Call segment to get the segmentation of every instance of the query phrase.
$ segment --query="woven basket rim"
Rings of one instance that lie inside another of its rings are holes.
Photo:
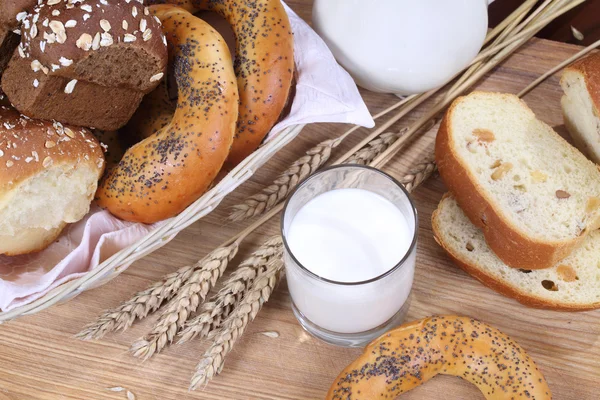
[[[0,313],[0,323],[5,322],[26,315],[37,313],[59,302],[68,300],[80,293],[106,283],[113,279],[135,262],[165,245],[184,229],[208,214],[214,210],[226,196],[251,177],[255,171],[267,162],[282,148],[294,139],[304,128],[305,124],[301,124],[287,127],[275,137],[264,144],[227,174],[221,181],[178,215],[163,222],[161,226],[146,235],[135,243],[119,251],[82,276],[61,284],[44,295],[28,304]]]

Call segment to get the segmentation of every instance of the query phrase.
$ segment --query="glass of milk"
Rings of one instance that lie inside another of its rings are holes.
[[[363,346],[392,327],[401,323],[406,313],[414,275],[418,224],[417,212],[407,192],[401,184],[388,175],[374,168],[355,165],[343,165],[325,169],[312,175],[297,188],[286,203],[281,226],[285,249],[284,258],[288,285],[292,300],[293,311],[303,328],[316,337],[335,345],[358,347]]]

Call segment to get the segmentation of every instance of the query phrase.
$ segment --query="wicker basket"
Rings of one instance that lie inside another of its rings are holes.
[[[201,218],[213,211],[225,197],[252,176],[254,172],[269,160],[276,153],[295,138],[303,130],[304,125],[298,125],[287,128],[250,155],[215,186],[185,210],[177,216],[166,221],[162,226],[151,232],[136,243],[120,251],[81,277],[65,283],[55,288],[40,298],[28,304],[0,314],[0,323],[26,315],[32,314],[43,310],[59,302],[66,301],[85,291],[99,286],[108,282],[125,270],[129,265],[165,245],[181,231]]]

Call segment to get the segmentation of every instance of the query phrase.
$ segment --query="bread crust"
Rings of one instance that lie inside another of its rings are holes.
[[[432,215],[432,228],[435,241],[443,248],[457,266],[477,280],[485,286],[497,292],[502,295],[513,299],[526,306],[534,308],[561,311],[587,311],[600,308],[600,302],[586,305],[569,305],[552,302],[521,290],[497,279],[479,268],[475,265],[463,260],[460,255],[453,251],[452,247],[447,245],[442,239],[442,229],[439,224],[438,216],[439,210],[435,209]],[[450,194],[445,194],[443,198],[446,198]]]
[[[484,191],[477,183],[477,177],[473,176],[462,162],[452,145],[450,126],[450,119],[455,109],[465,97],[463,96],[454,101],[446,113],[441,123],[437,136],[435,146],[435,157],[439,172],[444,182],[460,206],[472,223],[482,231],[489,246],[504,263],[513,268],[536,269],[550,268],[563,259],[582,244],[585,235],[566,241],[540,241],[534,240],[520,233],[518,229],[502,216],[498,208],[491,199],[487,198]]]
[[[578,73],[582,75],[594,107],[595,115],[600,119],[600,52],[596,52],[588,56],[575,62],[566,68],[565,71]]]

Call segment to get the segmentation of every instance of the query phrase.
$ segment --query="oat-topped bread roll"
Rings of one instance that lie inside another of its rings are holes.
[[[139,104],[144,94],[150,92],[159,82],[165,72],[167,60],[166,42],[161,31],[160,22],[151,16],[143,5],[135,0],[51,0],[35,7],[33,14],[23,20],[21,42],[2,79],[2,88],[17,109],[30,117],[55,120],[76,125],[93,127],[106,130],[118,129],[127,122]]]
[[[78,221],[87,214],[100,177],[104,169],[104,155],[99,143],[87,129],[32,119],[23,116],[13,109],[6,107],[0,107],[0,254],[12,255],[25,254],[43,249],[57,237],[66,224]]]
[[[600,53],[595,53],[574,63],[565,69],[560,82],[565,93],[561,101],[565,123],[578,148],[595,162],[600,165]]]

